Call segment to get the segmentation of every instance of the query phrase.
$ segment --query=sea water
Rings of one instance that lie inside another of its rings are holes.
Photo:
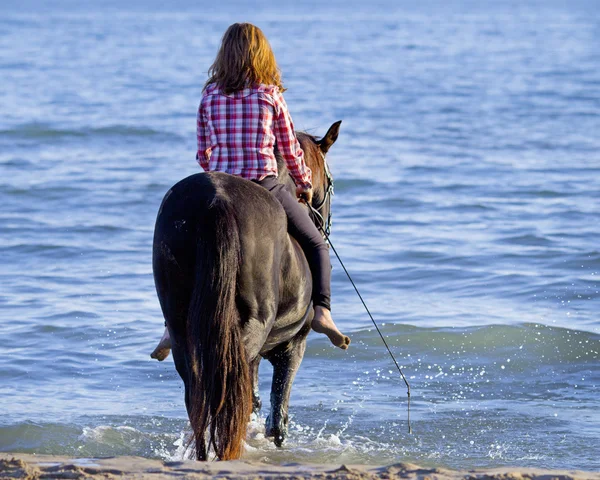
[[[333,241],[411,384],[413,434],[408,433],[406,388],[339,264],[333,259],[333,312],[339,327],[353,339],[347,353],[330,346],[325,338],[313,333],[291,397],[289,439],[280,450],[264,437],[264,412],[250,423],[245,458],[274,462],[414,463],[455,467],[506,465],[590,469],[600,469],[600,292],[600,4],[591,1],[563,2],[428,2],[423,6],[393,1],[330,1],[190,3],[6,0],[0,7],[0,450],[82,456],[133,455],[165,459],[184,458],[188,427],[181,384],[170,358],[161,364],[148,358],[164,327],[150,272],[153,225],[161,198],[173,183],[200,170],[195,161],[195,114],[206,74],[227,25],[239,20],[259,24],[272,43],[287,87],[286,98],[297,128],[321,136],[334,121],[343,120],[340,136],[328,157],[335,179]],[[266,412],[271,369],[262,366],[260,385]]]

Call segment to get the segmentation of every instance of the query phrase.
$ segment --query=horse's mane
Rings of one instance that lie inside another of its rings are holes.
[[[317,142],[318,138],[305,132],[296,132],[297,137],[304,153],[304,158],[307,165],[312,171],[313,194],[316,200],[323,198],[324,194],[324,172],[325,170],[324,159],[320,152],[320,148]],[[278,162],[278,168],[280,172],[288,172],[287,168],[283,159],[277,150],[276,155]]]

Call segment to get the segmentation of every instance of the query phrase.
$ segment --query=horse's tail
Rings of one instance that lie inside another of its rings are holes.
[[[240,241],[238,228],[230,203],[216,197],[208,208],[197,248],[195,280],[187,321],[187,332],[189,355],[190,394],[187,402],[190,419],[196,444],[196,458],[205,461],[211,444],[218,459],[226,460],[239,458],[243,452],[243,444],[252,407],[252,397],[248,364],[242,338],[240,319],[235,300],[237,279],[240,257]],[[205,436],[208,429],[208,445]]]

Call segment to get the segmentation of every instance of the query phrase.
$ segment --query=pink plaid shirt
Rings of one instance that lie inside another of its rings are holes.
[[[305,164],[303,152],[296,137],[292,121],[282,94],[276,86],[259,85],[226,95],[213,83],[207,87],[203,94],[198,111],[197,122],[198,163],[205,171],[222,171],[248,179],[262,179],[269,175],[278,175],[277,164],[273,149],[276,142],[296,185],[306,188],[311,188],[312,175],[309,167]]]

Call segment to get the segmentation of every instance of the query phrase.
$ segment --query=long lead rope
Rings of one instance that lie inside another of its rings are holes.
[[[408,430],[409,434],[413,433],[410,420],[410,401],[411,397],[410,386],[408,381],[396,359],[388,345],[380,329],[368,308],[364,300],[350,274],[346,268],[337,251],[332,243],[328,233],[323,228],[323,218],[319,212],[315,209],[305,200],[304,202],[320,221],[318,227],[324,235],[327,241],[331,247],[344,271],[350,281],[363,305],[378,333],[402,378],[407,387],[408,419]]]

